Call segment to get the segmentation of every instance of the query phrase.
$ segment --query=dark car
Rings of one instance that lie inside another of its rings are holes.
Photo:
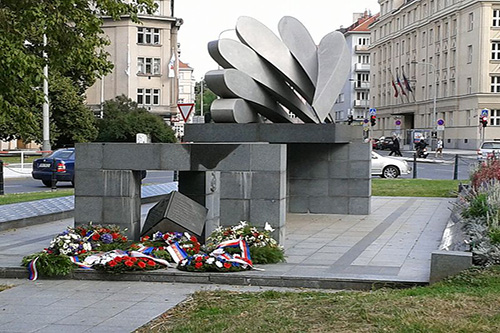
[[[54,170],[56,182],[62,181],[71,182],[74,186],[74,170],[75,152],[74,148],[65,148],[63,149],[59,149],[55,151],[47,157],[37,159],[33,161],[33,168],[32,175],[34,179],[40,179],[45,186],[52,186],[52,175]]]
[[[394,143],[394,141],[392,137],[387,137],[377,143],[380,150],[391,149]]]

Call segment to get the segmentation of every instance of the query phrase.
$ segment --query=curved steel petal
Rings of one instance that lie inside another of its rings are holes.
[[[318,60],[317,47],[314,41],[306,27],[301,22],[295,18],[290,16],[285,16],[279,21],[278,28],[281,38],[292,54],[305,71],[314,86],[316,86],[318,75]]]
[[[274,122],[292,122],[292,120],[283,108],[260,86],[248,75],[236,69],[226,69],[222,70],[214,70],[206,73],[205,78],[207,85],[214,93],[223,98],[241,98],[245,100],[258,112],[265,117]]]
[[[223,98],[221,99],[217,99],[212,102],[210,110],[211,110],[211,115],[213,120],[218,123],[256,123],[260,122],[260,118],[257,112],[253,110],[249,104],[245,100],[241,99],[229,99]]]
[[[236,26],[236,32],[239,39],[267,61],[281,73],[286,78],[288,83],[294,87],[304,98],[307,102],[311,103],[314,95],[314,86],[310,79],[302,68],[292,55],[286,45],[267,27],[257,20],[250,17],[243,16],[238,18]]]
[[[276,99],[280,103],[293,113],[304,122],[309,123],[318,123],[319,119],[314,113],[311,107],[307,105],[305,101],[301,100],[287,84],[282,80],[282,76],[271,66],[266,63],[256,52],[249,47],[235,40],[229,39],[223,39],[209,42],[208,47],[209,53],[214,60],[220,65],[225,68],[234,68],[244,72],[271,92]]]
[[[326,119],[332,108],[350,72],[350,53],[344,37],[340,32],[335,31],[328,34],[321,40],[318,50],[318,81],[312,105],[318,115],[322,121]]]

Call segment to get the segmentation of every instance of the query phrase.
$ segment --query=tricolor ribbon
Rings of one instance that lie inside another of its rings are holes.
[[[237,259],[242,261],[251,266],[252,266],[250,251],[248,246],[245,240],[241,238],[239,239],[234,240],[230,240],[220,243],[217,247],[217,249],[223,249],[228,247],[232,247],[234,248],[239,247],[241,251],[241,256],[237,254],[233,256],[232,260],[233,260]]]
[[[167,250],[170,254],[173,260],[177,263],[181,262],[183,260],[188,257],[188,255],[184,249],[177,243],[179,242],[176,242],[167,247]]]
[[[40,257],[37,257],[28,264],[29,280],[33,280],[31,281],[37,280],[38,276],[38,273],[36,267],[36,263],[39,258]]]
[[[81,268],[86,269],[90,269],[92,266],[85,263],[86,262],[81,262],[78,257],[79,256],[70,256],[69,258],[71,262],[75,264]]]
[[[152,256],[150,256],[138,251],[131,251],[130,254],[131,257],[141,258],[145,258],[153,261],[160,264],[168,267],[172,267],[172,265],[165,260],[164,259],[156,258]]]

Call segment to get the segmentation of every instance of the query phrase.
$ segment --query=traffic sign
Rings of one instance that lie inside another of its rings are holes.
[[[438,119],[437,121],[437,125],[440,126],[444,126],[444,120],[442,119]]]
[[[184,104],[179,104],[177,105],[182,117],[185,123],[188,120],[191,113],[193,109],[195,104],[193,103],[182,103]]]
[[[483,109],[481,112],[481,116],[483,117],[486,116],[487,118],[489,110],[487,109]]]
[[[398,119],[395,121],[395,125],[397,126],[401,126],[401,124],[402,124],[400,119]]]
[[[376,108],[370,108],[369,111],[370,115],[376,115]]]

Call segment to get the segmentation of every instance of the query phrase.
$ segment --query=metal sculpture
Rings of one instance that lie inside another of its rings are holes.
[[[326,35],[317,47],[307,30],[296,18],[285,16],[278,22],[281,39],[262,23],[250,17],[243,16],[238,19],[236,26],[236,33],[240,41],[225,39],[209,42],[208,47],[210,55],[225,70],[211,71],[206,74],[205,79],[209,88],[223,99],[232,99],[226,102],[219,100],[212,104],[211,110],[214,121],[243,123],[267,121],[276,122],[295,122],[293,115],[305,123],[321,123],[327,121],[333,122],[333,118],[330,114],[334,103],[350,71],[350,55],[345,39],[341,33],[333,32]]]

